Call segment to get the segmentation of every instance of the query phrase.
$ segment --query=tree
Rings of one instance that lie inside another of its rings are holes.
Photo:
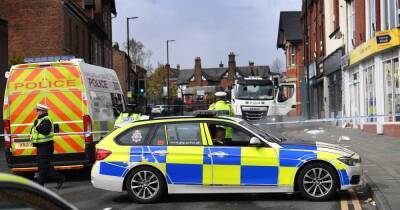
[[[147,49],[146,51],[144,44],[142,42],[138,41],[133,38],[132,37],[129,41],[129,48],[130,56],[132,60],[133,63],[142,66],[147,69],[152,69],[150,59],[152,55],[153,54],[151,50]],[[128,43],[124,42],[124,49],[127,50],[128,48],[127,44]]]
[[[272,72],[282,73],[284,70],[283,71],[283,66],[282,62],[279,58],[275,58],[272,62],[271,67],[270,65],[271,71]]]
[[[147,97],[151,100],[155,100],[166,99],[167,97],[163,95],[163,87],[167,86],[167,72],[164,65],[159,64],[158,66],[148,78],[146,87],[147,91],[146,90]],[[172,83],[169,87],[170,99],[173,99],[177,97],[177,86],[173,84]]]

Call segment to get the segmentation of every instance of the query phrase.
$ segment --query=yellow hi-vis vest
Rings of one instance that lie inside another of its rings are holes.
[[[52,122],[50,117],[48,116],[46,116],[39,119],[38,120],[36,126],[34,126],[31,130],[31,134],[30,141],[33,143],[42,143],[50,141],[52,141],[54,136],[54,131],[53,122]],[[36,127],[40,125],[43,120],[49,120],[51,124],[51,130],[49,134],[47,135],[40,134],[36,129]]]
[[[232,108],[231,104],[226,102],[222,100],[220,100],[210,105],[209,110],[213,110],[217,111],[217,115],[222,116],[234,116],[233,108]],[[232,132],[233,134],[232,128],[227,127],[225,131],[225,138],[230,139],[232,138]]]

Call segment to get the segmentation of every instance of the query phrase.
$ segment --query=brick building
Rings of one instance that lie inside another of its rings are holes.
[[[279,25],[278,29],[277,48],[281,48],[284,51],[286,59],[286,77],[285,82],[296,83],[296,99],[297,105],[295,111],[288,113],[291,115],[300,116],[302,108],[301,103],[302,96],[301,91],[301,85],[304,85],[306,83],[302,83],[301,77],[301,73],[304,67],[304,50],[303,35],[301,25],[301,11],[288,11],[286,12],[281,12],[280,15]]]
[[[228,67],[224,67],[223,63],[221,62],[218,67],[212,68],[202,68],[201,63],[201,58],[196,56],[194,69],[184,69],[179,71],[176,82],[178,89],[178,97],[183,99],[187,104],[190,101],[201,101],[206,100],[217,91],[225,91],[229,94],[235,79],[240,77],[257,76],[264,78],[270,78],[270,76],[275,74],[270,72],[269,66],[255,66],[253,62],[249,62],[249,66],[239,67],[236,66],[235,55],[232,51],[228,56]]]
[[[112,47],[111,18],[112,14],[116,15],[115,0],[65,0],[61,1],[49,0],[2,0],[0,3],[0,17],[8,21],[8,51],[9,59],[20,57],[37,57],[67,55],[73,55],[76,57],[82,58],[88,63],[111,68],[112,66]]]
[[[302,23],[305,31],[304,38],[305,43],[304,48],[305,55],[304,58],[305,71],[307,68],[309,72],[308,81],[309,79],[310,88],[302,91],[303,93],[309,91],[309,95],[310,97],[307,105],[310,106],[310,116],[314,118],[320,118],[325,116],[325,105],[323,61],[326,55],[325,48],[325,21],[324,0],[303,0],[302,7]]]
[[[3,20],[0,17],[0,98],[3,99],[5,90],[6,78],[5,80],[4,73],[9,70],[8,69],[8,25],[7,21]],[[0,124],[0,129],[3,130],[3,122],[1,119]],[[0,109],[0,113],[2,117],[3,115],[3,109]]]

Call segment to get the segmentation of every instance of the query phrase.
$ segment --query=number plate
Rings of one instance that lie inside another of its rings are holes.
[[[31,142],[17,142],[19,143],[15,143],[16,150],[17,149],[22,149],[34,147],[33,146]]]

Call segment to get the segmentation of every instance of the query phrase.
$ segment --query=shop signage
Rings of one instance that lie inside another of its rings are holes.
[[[359,46],[349,54],[349,65],[351,65],[356,63],[370,56],[380,52],[387,49],[400,45],[399,37],[400,33],[400,29],[395,28],[397,29],[386,30],[388,31],[377,32],[375,37],[372,39],[364,43]]]

